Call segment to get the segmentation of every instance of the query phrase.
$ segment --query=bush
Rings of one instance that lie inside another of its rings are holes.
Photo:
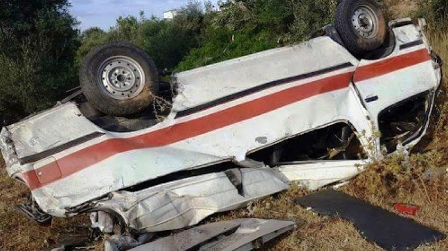
[[[74,28],[76,21],[68,12],[69,3],[65,0],[44,1],[32,1],[4,0],[0,9],[0,45],[2,49],[0,53],[0,75],[2,79],[0,83],[0,122],[8,124],[24,116],[50,106],[65,95],[65,91],[77,85],[77,76],[74,64],[75,53],[79,45],[77,38],[78,34]]]
[[[50,106],[54,103],[48,94],[53,92],[49,86],[38,83],[40,75],[45,75],[41,62],[42,58],[37,51],[23,49],[20,56],[21,60],[17,61],[0,54],[0,73],[2,76],[2,80],[0,83],[0,114],[3,124],[9,124],[20,119],[24,116],[40,110]],[[28,47],[31,45],[22,45]]]
[[[106,32],[101,29],[97,27],[93,27],[86,30],[82,33],[80,37],[81,45],[78,49],[76,55],[76,65],[79,67],[84,57],[88,54],[91,49],[97,46],[101,45],[105,43],[109,40],[108,35]]]
[[[419,8],[415,16],[427,18],[429,22],[430,28],[435,29],[444,29],[448,28],[448,4],[447,0],[419,0],[418,3]]]
[[[196,12],[192,12],[189,8],[189,13],[192,13],[196,16],[191,18],[186,15],[181,15],[173,20],[160,20],[154,17],[148,19],[144,17],[144,13],[142,12],[139,19],[133,16],[122,17],[118,18],[116,26],[107,32],[105,32],[98,28],[91,28],[85,31],[81,36],[82,44],[77,53],[77,61],[79,65],[83,58],[93,47],[112,41],[126,41],[136,45],[143,49],[155,62],[159,69],[174,69],[183,58],[189,53],[191,49],[198,46],[197,39],[200,33],[200,22]]]
[[[428,2],[430,2],[430,7],[431,5],[432,12],[436,21],[447,21],[448,11],[448,2],[445,0],[432,0]]]
[[[336,3],[336,0],[247,0],[241,0],[239,1],[222,3],[221,11],[205,18],[205,22],[199,48],[193,50],[178,66],[177,70],[185,70],[233,58],[284,45],[303,41],[308,38],[313,33],[325,25],[333,22]]]
[[[336,10],[337,0],[304,0],[300,1],[292,1],[292,9],[294,16],[294,21],[290,27],[290,32],[292,42],[298,42],[302,41],[307,38],[311,34],[326,25],[334,23],[335,12]]]
[[[270,35],[261,33],[254,34],[250,31],[246,30],[238,31],[233,32],[225,28],[213,29],[213,35],[207,38],[207,41],[199,48],[191,50],[187,57],[185,57],[183,61],[179,63],[177,70],[182,71],[234,58],[257,52],[275,47],[277,45],[276,41],[272,39]]]

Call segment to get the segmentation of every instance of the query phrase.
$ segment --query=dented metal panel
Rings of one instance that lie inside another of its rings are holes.
[[[10,171],[12,167],[19,164],[18,162],[18,158],[17,154],[15,150],[14,143],[11,138],[11,134],[8,129],[5,127],[1,129],[0,136],[0,149],[6,164],[8,168],[8,173],[11,175]]]
[[[289,221],[266,220],[249,219],[244,221],[235,233],[228,238],[219,240],[200,249],[200,250],[231,251],[233,250],[238,251],[247,251],[261,248],[264,244],[286,232],[294,229],[294,223]]]
[[[339,61],[324,60],[324,57],[316,57],[315,69],[329,69],[317,75],[308,75],[290,80],[230,102],[185,117],[177,118],[175,111],[164,121],[150,128],[130,133],[115,133],[104,131],[102,136],[58,153],[39,161],[18,176],[27,183],[38,203],[45,212],[58,216],[65,214],[67,208],[75,207],[85,202],[118,190],[173,173],[202,167],[232,160],[237,163],[245,160],[247,153],[305,132],[339,121],[349,121],[359,132],[364,131],[367,138],[370,134],[370,123],[364,119],[367,115],[350,83],[355,67],[350,64],[334,68]],[[329,49],[319,51],[328,54],[334,47],[332,40],[318,39],[319,43],[329,44]],[[282,65],[293,78],[297,72],[297,65]],[[305,44],[294,49],[298,54],[302,50],[309,53],[310,48]],[[275,59],[272,55],[258,64],[267,66]],[[341,57],[343,61],[352,57],[346,50],[339,52],[348,56]],[[60,109],[72,109],[68,104],[62,105]],[[221,68],[215,68],[214,73],[225,72]],[[284,54],[279,54],[276,58],[280,63]],[[314,116],[314,111],[319,111],[320,116]],[[72,190],[66,187],[77,187]],[[267,51],[268,56],[273,52]],[[266,139],[259,142],[259,138]],[[367,143],[367,139],[360,139]],[[307,43],[313,44],[313,40]]]
[[[407,25],[393,29],[396,37],[396,42],[394,51],[390,56],[384,59],[376,60],[362,60],[359,65],[354,77],[355,84],[360,93],[364,103],[370,113],[374,115],[378,114],[386,108],[400,101],[428,90],[435,91],[439,83],[438,78],[439,72],[435,71],[429,50],[423,42],[424,35],[416,29],[414,25]],[[378,116],[372,116],[373,121],[377,124]]]
[[[244,220],[242,218],[237,220],[220,222],[207,224],[192,228],[170,236],[163,238],[158,239],[154,241],[140,246],[130,250],[131,251],[154,251],[177,250],[190,250],[194,248],[198,249],[202,245],[207,243],[218,237],[235,232],[241,225]]]
[[[242,179],[241,195],[239,189],[232,183],[224,172],[214,173],[167,183],[136,192],[121,191],[112,193],[109,199],[97,203],[94,207],[106,211],[111,210],[119,214],[129,227],[138,231],[149,232],[155,232],[173,229],[180,229],[189,226],[193,226],[212,214],[231,210],[243,207],[249,202],[288,189],[288,184],[273,170],[264,167],[263,169],[241,169]]]
[[[363,118],[362,106],[356,102],[356,95],[350,89],[346,88],[327,94],[322,94],[314,98],[295,103],[272,112],[243,121],[233,125],[221,128],[174,143],[158,147],[146,147],[146,142],[141,142],[140,138],[116,140],[109,142],[104,142],[101,146],[87,149],[60,159],[56,157],[54,162],[41,164],[36,162],[37,168],[27,173],[26,179],[32,188],[32,192],[44,211],[54,214],[58,212],[62,213],[64,209],[76,206],[85,202],[102,196],[110,192],[135,185],[145,181],[180,171],[196,168],[227,160],[244,161],[249,151],[277,142],[306,131],[323,126],[329,120],[351,121],[358,131],[367,131],[370,125]],[[176,126],[167,128],[162,137],[175,137],[180,134],[196,132]],[[150,145],[161,138],[156,132],[154,139],[151,134],[142,136]],[[322,110],[322,116],[310,116],[304,117],[299,114],[308,114],[311,110]],[[267,141],[259,143],[256,139],[260,137],[265,137]],[[102,155],[109,153],[113,155],[103,159]],[[130,145],[130,151],[120,151]],[[76,190],[67,190],[66,187],[76,187]],[[337,106],[331,105],[327,102],[339,104]],[[270,120],[275,123],[265,123]],[[104,136],[111,137],[111,133]],[[61,175],[57,176],[59,169]]]
[[[79,110],[76,105],[72,103],[69,103],[63,106],[58,106],[50,110],[43,112],[24,121],[8,127],[9,130],[12,136],[11,139],[14,143],[15,148],[18,158],[22,158],[44,152],[47,150],[52,149],[94,133],[98,132],[98,128],[93,124],[86,120]]]

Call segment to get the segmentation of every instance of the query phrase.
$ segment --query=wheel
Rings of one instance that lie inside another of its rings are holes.
[[[337,8],[335,19],[335,26],[346,48],[354,55],[360,57],[367,52],[376,49],[382,45],[386,37],[387,30],[385,18],[381,10],[373,0],[341,0]]]
[[[95,108],[104,113],[116,116],[124,116],[134,114],[140,112],[151,105],[158,93],[159,89],[158,75],[156,67],[152,59],[147,56],[144,51],[131,44],[123,42],[114,42],[94,48],[84,59],[83,63],[80,70],[80,84],[84,94],[87,99]]]

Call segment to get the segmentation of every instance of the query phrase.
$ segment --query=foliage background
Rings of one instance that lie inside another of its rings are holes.
[[[0,123],[7,124],[17,120],[22,117],[53,105],[55,101],[62,97],[67,89],[75,87],[77,83],[77,76],[74,62],[76,51],[79,46],[78,33],[73,27],[78,23],[68,12],[68,0],[55,0],[51,1],[35,0],[31,1],[11,0],[2,0],[0,9]]]

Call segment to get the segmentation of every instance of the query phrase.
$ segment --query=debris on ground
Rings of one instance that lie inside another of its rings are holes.
[[[448,168],[446,167],[434,167],[425,171],[424,175],[424,179],[427,180],[432,180],[436,179],[441,178],[447,174],[448,172]]]
[[[296,203],[306,208],[311,208],[312,210],[324,215],[337,216],[352,222],[362,235],[379,246],[387,250],[406,250],[413,249],[422,244],[435,242],[446,238],[446,235],[434,229],[422,225],[411,219],[405,218],[390,212],[344,193],[330,189],[321,191],[296,199]]]
[[[88,245],[91,241],[92,232],[89,228],[85,227],[75,227],[71,232],[59,234],[59,236],[55,239],[48,239],[44,241],[53,247],[50,251],[59,251],[70,250],[77,249],[75,250],[84,249],[89,249]]]
[[[193,250],[219,250],[223,251],[244,250],[251,250],[261,248],[264,244],[277,237],[295,228],[295,223],[291,221],[268,220],[254,219],[239,219],[228,221],[211,223],[192,228],[146,244],[133,249],[130,251],[153,251],[176,250],[180,251]]]
[[[132,237],[128,235],[115,235],[111,236],[108,240],[105,241],[105,246],[104,250],[107,251],[124,251],[129,250],[147,243],[153,239],[155,234],[151,233],[144,233],[146,234],[142,234],[135,239]],[[169,249],[164,249],[167,250],[171,250]]]
[[[405,214],[415,216],[417,212],[420,208],[419,206],[403,203],[396,203],[394,204],[394,208],[398,213],[403,214]]]

